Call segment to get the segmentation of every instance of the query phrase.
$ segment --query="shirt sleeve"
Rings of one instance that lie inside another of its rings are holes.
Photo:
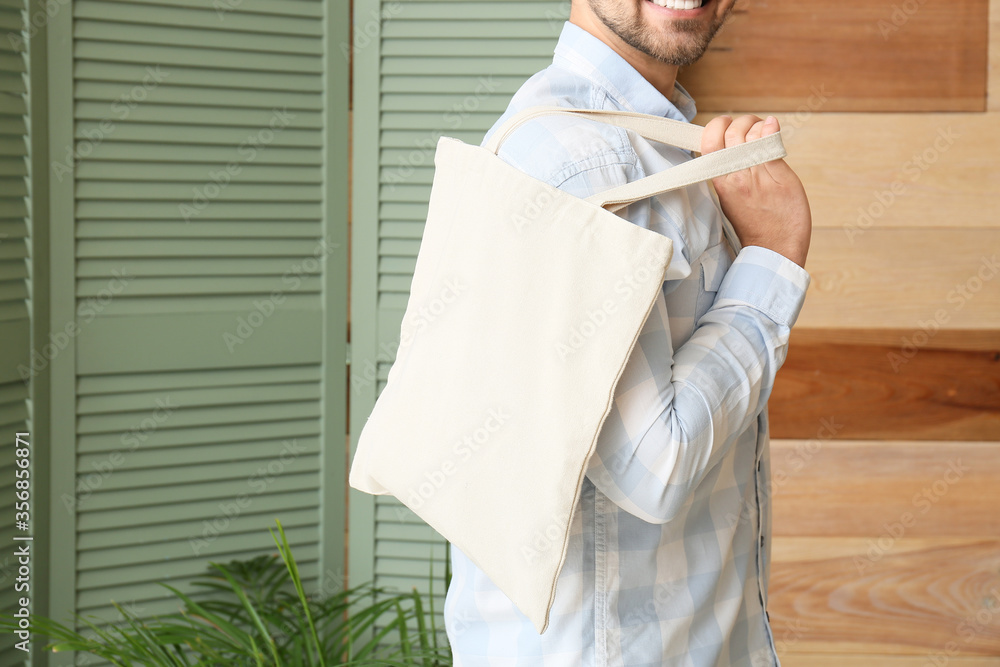
[[[674,351],[670,345],[670,330],[660,348],[670,357],[657,381],[661,400],[631,405],[630,423],[650,424],[644,432],[629,435],[620,423],[609,423],[618,408],[614,406],[601,431],[594,456],[589,461],[586,475],[613,503],[646,522],[666,523],[678,514],[708,471],[722,458],[761,412],[772,390],[776,372],[785,359],[790,331],[801,309],[810,279],[806,270],[776,252],[757,246],[743,247],[723,279],[713,305],[699,321],[691,337]],[[581,198],[629,179],[624,165],[611,165],[601,169],[592,169],[564,180],[557,186]],[[648,216],[649,207],[631,206],[619,213],[636,216]],[[686,252],[675,237],[675,253]],[[630,220],[644,226],[646,220]],[[636,408],[646,414],[634,415]]]

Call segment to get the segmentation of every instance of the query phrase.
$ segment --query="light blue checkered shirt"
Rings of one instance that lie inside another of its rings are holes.
[[[570,539],[546,633],[539,635],[530,622],[459,549],[452,546],[453,577],[445,602],[445,620],[457,667],[573,666],[761,667],[779,665],[765,609],[770,548],[769,466],[766,403],[810,281],[807,272],[788,259],[762,247],[747,247],[734,254],[723,233],[722,215],[705,182],[629,206],[618,213],[635,224],[672,238],[675,252],[662,291],[616,389],[614,407],[603,425],[570,526]],[[500,157],[532,176],[582,198],[659,171],[693,157],[683,149],[648,142],[630,132],[579,117],[549,115],[527,122],[502,145]],[[514,112],[533,105],[630,110],[691,122],[695,104],[680,84],[669,101],[603,42],[576,26],[566,22],[551,65],[525,82],[493,129]]]

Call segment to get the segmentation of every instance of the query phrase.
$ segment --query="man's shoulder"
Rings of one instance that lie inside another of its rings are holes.
[[[547,114],[525,121],[502,144],[498,154],[503,160],[534,177],[557,187],[566,181],[585,172],[608,168],[614,181],[625,182],[624,174],[638,168],[638,157],[624,129],[577,115]],[[484,141],[516,113],[533,106],[555,106],[571,108],[616,109],[604,90],[584,76],[551,65],[529,78],[513,96],[506,110],[486,134]]]

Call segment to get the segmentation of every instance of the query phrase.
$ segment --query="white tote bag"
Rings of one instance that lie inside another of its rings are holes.
[[[541,632],[545,631],[568,541],[568,530],[587,465],[613,401],[615,387],[662,286],[673,248],[669,238],[626,221],[612,212],[628,203],[785,156],[779,133],[695,158],[665,171],[582,200],[523,173],[496,156],[501,142],[523,122],[543,113],[572,113],[630,129],[645,137],[695,151],[700,150],[701,126],[635,113],[535,107],[515,115],[480,148],[443,136],[437,146],[429,209],[400,332],[400,344],[386,384],[362,430],[350,473],[350,486],[368,493],[393,495],[470,558]]]

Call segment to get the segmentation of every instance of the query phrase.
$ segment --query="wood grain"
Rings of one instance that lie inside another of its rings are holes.
[[[914,330],[893,329],[838,328],[815,329],[797,326],[792,330],[790,346],[839,344],[846,345],[872,345],[888,347],[900,347],[913,336]],[[952,329],[944,328],[939,330],[923,344],[922,348],[929,349],[995,351],[1000,347],[1000,333],[993,330],[963,329]]]
[[[1000,271],[993,262],[1000,261],[1000,232],[995,230],[958,228],[931,230],[909,229],[872,229],[850,239],[839,229],[815,229],[806,267],[811,276],[811,284],[796,326],[811,329],[864,328],[908,330],[915,334],[923,328],[933,329],[932,321],[937,320],[941,329],[965,329],[983,331],[1000,331]]]
[[[779,653],[782,667],[938,667],[933,663],[925,656],[900,656],[865,654],[856,655],[801,653],[789,651]],[[992,657],[983,656],[975,657],[958,657],[949,657],[947,662],[938,664],[950,667],[1000,667],[1000,656]]]
[[[894,0],[842,0],[833,4],[822,0],[754,0],[737,4],[737,8],[700,61],[681,72],[679,79],[692,94],[702,110],[758,109],[793,110],[809,103],[815,89],[821,87],[834,92],[822,109],[861,111],[982,111],[985,107],[986,85],[988,0],[913,0],[907,4]]]
[[[987,101],[987,108],[993,111],[1000,111],[1000,0],[990,0],[989,13],[989,71]]]
[[[901,532],[907,539],[923,537],[1000,538],[1000,442],[915,442],[830,440],[824,424],[818,424],[810,440],[772,440],[771,449],[772,534],[776,536],[866,537],[875,540]],[[827,420],[837,426],[849,420],[849,415]]]
[[[844,235],[860,236],[872,230],[903,227],[940,228],[963,227],[1000,228],[1000,187],[1000,161],[996,157],[996,147],[1000,145],[1000,113],[963,113],[877,114],[804,112],[783,114],[772,109],[755,113],[763,118],[772,113],[778,118],[788,155],[786,160],[802,180],[808,194],[814,227],[842,228]],[[693,122],[705,126],[717,113],[698,113]]]
[[[868,557],[869,544],[864,539],[775,537],[769,585],[769,613],[777,648],[783,653],[888,654],[921,656],[926,661],[939,654],[945,658],[1000,655],[1000,539],[969,539],[962,542],[923,540],[911,544],[908,537],[897,541],[906,547],[892,550],[872,562]],[[828,556],[815,557],[825,550]]]
[[[840,427],[833,437],[840,439],[953,440],[969,441],[1000,440],[1000,342],[990,351],[928,349],[918,344],[933,337],[908,333],[894,346],[826,344],[791,344],[784,364],[778,374],[769,405],[772,438],[814,438],[822,419],[835,417]]]

